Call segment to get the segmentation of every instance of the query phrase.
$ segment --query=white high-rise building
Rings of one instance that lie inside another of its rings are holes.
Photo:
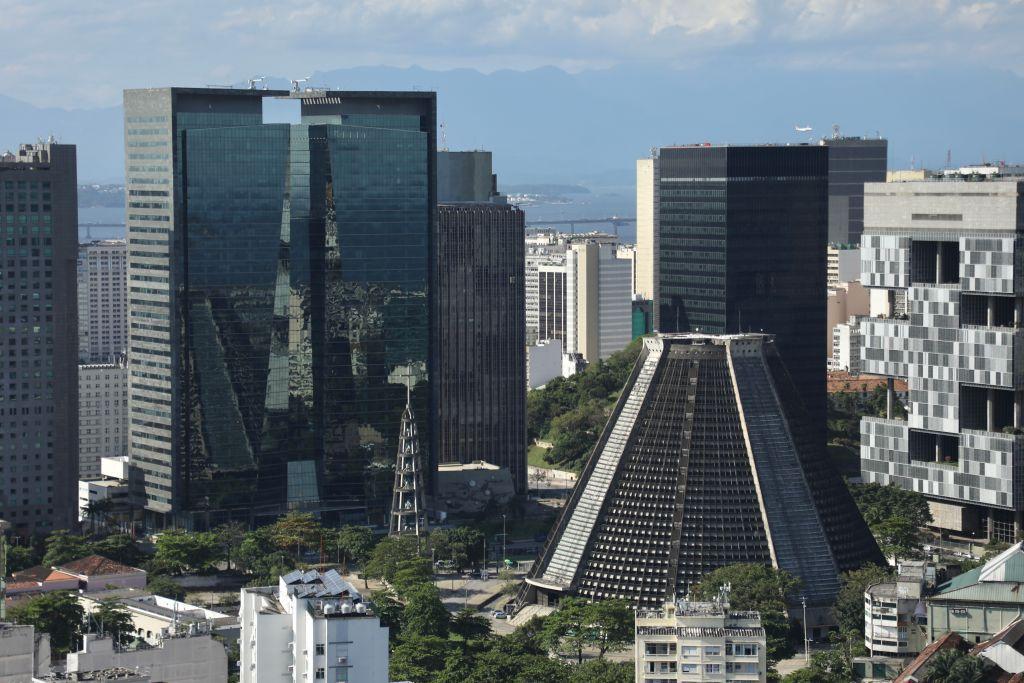
[[[590,363],[606,358],[628,345],[632,337],[632,263],[628,260],[617,258],[615,245],[591,242],[575,243],[566,254],[566,353],[579,353]]]
[[[296,570],[280,578],[277,586],[245,588],[241,591],[240,683],[255,683],[267,681],[291,681],[295,683],[310,681],[377,683],[388,683],[388,630],[367,608],[359,592],[333,569],[326,572]]]
[[[636,177],[637,181],[636,198],[637,239],[636,248],[636,267],[634,291],[643,298],[652,301],[656,299],[656,271],[657,267],[659,210],[658,166],[659,160],[655,157],[637,160]]]
[[[84,363],[109,363],[114,356],[126,353],[128,339],[126,245],[125,240],[101,240],[79,245],[77,272],[78,288],[79,346],[79,362]]]
[[[128,370],[122,355],[115,363],[91,364],[80,365],[78,374],[79,396],[79,479],[88,480],[100,478],[100,458],[128,456]]]
[[[832,354],[829,365],[830,370],[845,371],[854,376],[861,374],[861,350],[863,343],[863,336],[860,330],[859,317],[853,316],[847,322],[837,324],[832,330]]]

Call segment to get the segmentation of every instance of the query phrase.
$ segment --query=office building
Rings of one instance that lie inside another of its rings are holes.
[[[636,220],[637,239],[635,260],[636,266],[634,292],[645,300],[657,300],[657,267],[659,252],[659,221],[660,217],[659,194],[660,187],[658,157],[655,155],[650,158],[637,160],[636,179]]]
[[[774,334],[780,351],[819,432],[816,441],[824,446],[826,411],[824,360],[829,344],[825,315],[829,161],[829,148],[815,145],[781,146],[701,146],[661,147],[652,163],[656,213],[653,220],[656,240],[646,240],[638,232],[638,251],[655,242],[654,329],[662,333],[693,332],[715,333],[760,332]],[[638,253],[638,264],[648,258]]]
[[[566,353],[580,353],[588,363],[597,362],[626,347],[632,339],[632,305],[631,262],[617,257],[616,246],[587,241],[574,243],[566,253],[566,285],[565,289],[566,307]]]
[[[574,595],[593,600],[623,598],[642,609],[657,608],[696,585],[707,572],[735,563],[760,563],[783,569],[802,581],[801,592],[807,597],[809,633],[819,632],[828,623],[841,572],[884,560],[841,478],[812,437],[808,416],[771,337],[758,334],[730,335],[677,334],[646,337],[636,365],[547,544],[528,575],[518,604],[556,605],[564,596]]]
[[[869,138],[841,136],[836,128],[832,137],[821,139],[820,144],[828,148],[828,243],[839,245],[859,245],[863,228],[864,208],[864,182],[885,182],[887,177],[887,140],[879,137]]]
[[[95,479],[100,477],[100,459],[106,457],[128,456],[128,370],[125,358],[122,354],[114,363],[78,365],[79,423],[79,480]]]
[[[127,294],[127,251],[125,240],[99,240],[79,245],[77,266],[78,298],[79,364],[108,363],[127,352],[128,343]]]
[[[300,682],[309,680],[348,681],[364,683],[388,683],[388,630],[367,607],[358,591],[333,570],[325,572],[297,570],[280,578],[277,586],[243,588],[241,594],[240,683],[261,683],[267,680]]]
[[[904,561],[895,580],[882,582],[868,586],[864,593],[864,644],[871,657],[907,657],[919,654],[928,644],[925,608],[924,602],[927,564],[923,561]]]
[[[832,341],[832,352],[828,368],[831,371],[842,371],[854,376],[860,375],[862,367],[861,359],[863,342],[863,336],[860,329],[860,317],[854,316],[844,323],[839,323],[833,328]]]
[[[635,621],[635,680],[640,683],[670,683],[694,681],[766,682],[768,673],[766,636],[758,611],[732,611],[725,593],[722,599],[705,602],[683,600],[666,602],[660,610],[638,610]]]
[[[11,524],[11,534],[25,538],[35,533],[45,535],[54,529],[69,528],[75,523],[78,473],[78,425],[77,382],[78,334],[76,280],[77,234],[77,189],[76,150],[74,146],[50,142],[22,145],[16,154],[0,154],[0,319],[4,328],[0,340],[5,360],[0,376],[0,517]]]
[[[438,152],[439,185],[446,193],[439,196],[435,272],[435,318],[442,342],[437,345],[432,381],[437,409],[437,459],[440,464],[465,464],[482,460],[507,469],[520,492],[526,491],[526,361],[524,272],[525,227],[523,210],[508,204],[496,190],[489,152]]]
[[[565,257],[564,252],[557,254],[547,253],[527,255],[525,259],[525,304],[526,338],[528,344],[535,344],[542,341],[559,340],[564,346],[567,340],[566,281]]]
[[[1020,235],[1024,222],[1020,182],[1010,180],[942,181],[866,184],[862,283],[892,302],[905,298],[905,314],[893,303],[888,317],[862,318],[859,325],[863,336],[862,372],[907,380],[910,398],[907,419],[866,418],[861,421],[861,469],[864,481],[898,486],[924,494],[929,499],[934,527],[1011,543],[1021,534],[1024,517],[1024,446],[1021,391],[1024,375],[1021,368],[1022,280],[1019,273]]]
[[[390,501],[390,476],[409,381],[421,437],[432,455],[433,408],[426,377],[433,329],[428,296],[435,222],[435,93],[392,93],[307,90],[290,94],[301,106],[301,124],[262,124],[262,98],[290,96],[285,91],[167,88],[125,91],[125,112],[130,344],[130,453],[140,471],[149,524],[158,526],[171,520],[188,527],[214,526],[228,519],[274,518],[289,508],[319,512],[327,521],[384,522]]]

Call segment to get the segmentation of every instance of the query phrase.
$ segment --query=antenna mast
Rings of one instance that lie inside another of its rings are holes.
[[[389,535],[394,537],[415,534],[419,546],[419,538],[427,533],[427,519],[425,503],[423,479],[417,430],[411,406],[411,371],[407,371],[407,402],[401,421],[398,450],[396,456],[395,471]]]

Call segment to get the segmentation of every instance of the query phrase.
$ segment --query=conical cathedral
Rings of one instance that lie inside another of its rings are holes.
[[[623,598],[640,607],[660,607],[667,600],[682,596],[708,572],[735,563],[765,563],[787,571],[802,580],[801,592],[810,607],[831,605],[839,588],[839,574],[869,562],[883,563],[883,557],[844,484],[819,445],[812,441],[806,411],[770,336],[759,334],[724,335],[678,334],[647,338],[636,365],[568,503],[528,577],[523,602],[554,604],[565,594],[592,599]]]

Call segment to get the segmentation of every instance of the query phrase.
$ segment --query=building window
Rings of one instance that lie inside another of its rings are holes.
[[[321,656],[325,654],[325,645],[323,644],[319,643],[315,645],[315,654]]]
[[[315,679],[320,680],[325,680],[325,669],[321,667],[316,669],[315,674]]]

